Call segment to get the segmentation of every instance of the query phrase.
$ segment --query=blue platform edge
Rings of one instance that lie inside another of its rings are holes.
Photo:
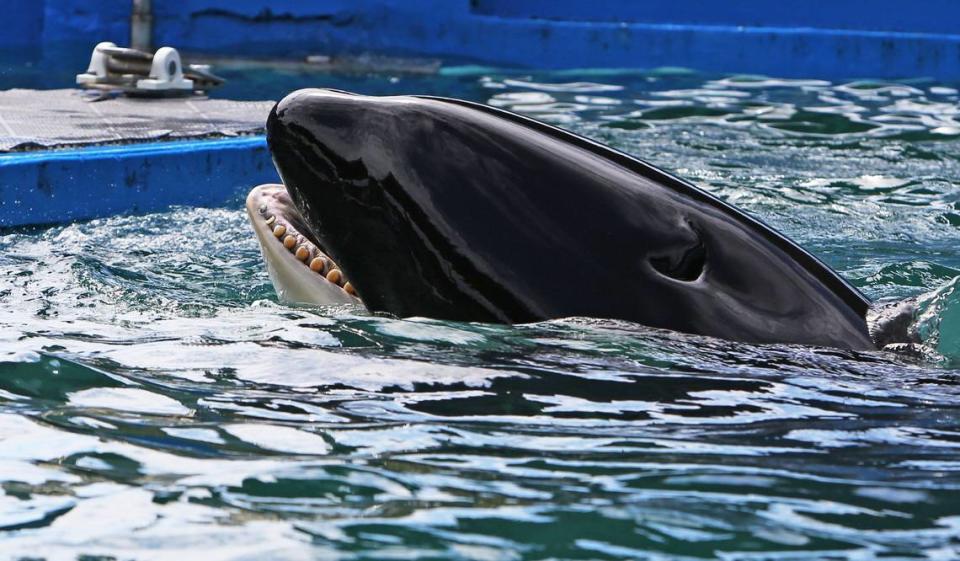
[[[708,72],[765,74],[780,77],[833,78],[909,78],[960,79],[960,2],[953,0],[832,0],[793,0],[788,2],[765,0],[398,0],[153,0],[154,45],[172,45],[182,50],[218,54],[291,57],[356,51],[433,57],[506,66],[542,68],[620,68],[645,69],[675,65]],[[119,0],[6,0],[5,11],[15,22],[0,39],[0,47],[31,45],[42,50],[43,45],[61,42],[128,42],[131,1]]]
[[[172,205],[203,206],[221,206],[257,184],[279,181],[263,136],[79,148],[66,150],[0,154],[0,227],[59,223],[97,218],[125,213],[138,214],[166,210]]]

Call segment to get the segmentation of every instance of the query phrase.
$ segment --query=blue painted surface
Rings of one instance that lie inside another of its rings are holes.
[[[956,20],[940,16],[957,13],[957,0],[923,0],[909,4],[909,10],[904,2],[848,0],[835,0],[828,2],[812,0],[642,0],[559,1],[554,0],[472,0],[471,13],[509,18],[528,18],[567,21],[649,23],[653,24],[801,28],[954,34],[958,32]]]
[[[230,201],[256,184],[279,181],[263,136],[234,139],[173,142],[86,148],[67,150],[5,154],[0,156],[0,227],[75,221],[124,213],[142,213],[162,210],[172,205],[215,206]]]
[[[3,33],[0,33],[0,48],[28,47],[36,44],[40,38],[43,26],[44,2],[35,0],[5,0],[4,4],[6,21]]]
[[[960,3],[955,0],[872,0],[835,0],[829,3],[818,0],[597,0],[590,2],[579,0],[154,0],[155,43],[203,52],[279,56],[366,51],[447,58],[500,65],[545,68],[578,67],[650,68],[674,65],[715,72],[771,74],[784,77],[879,78],[928,76],[945,80],[960,79]],[[8,16],[14,20],[0,41],[0,46],[75,44],[84,56],[97,40],[128,41],[130,0],[7,0]]]
[[[108,40],[125,44],[129,39],[129,24],[132,1],[125,0],[4,0],[2,4],[4,21],[4,28],[0,38],[0,47],[37,47],[50,43],[66,42],[75,44]]]
[[[36,4],[44,6],[43,37],[44,43],[89,44],[84,55],[89,59],[90,52],[95,44],[102,41],[110,41],[124,45],[129,43],[130,33],[129,23],[132,6],[132,0],[33,0]],[[12,0],[18,2],[25,0]]]
[[[574,0],[327,0],[272,2],[264,0],[157,0],[155,31],[159,41],[188,49],[266,55],[294,55],[364,51],[444,57],[503,65],[545,68],[582,67],[651,68],[674,65],[715,72],[761,73],[787,77],[880,78],[929,76],[944,79],[960,79],[960,3],[953,0],[917,0],[906,6],[899,0],[838,0],[828,3],[811,0],[782,1],[734,0],[727,2],[700,0],[612,0],[589,2]]]

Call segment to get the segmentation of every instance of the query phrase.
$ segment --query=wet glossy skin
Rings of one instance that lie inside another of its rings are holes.
[[[268,142],[277,167],[295,203],[325,250],[338,262],[369,309],[399,315],[496,322],[524,322],[571,316],[626,319],[650,326],[744,341],[814,344],[860,349],[873,349],[863,317],[869,302],[835,273],[780,234],[700,190],[641,161],[559,129],[499,110],[463,101],[421,97],[376,98],[322,90],[299,90],[281,101],[268,119]]]

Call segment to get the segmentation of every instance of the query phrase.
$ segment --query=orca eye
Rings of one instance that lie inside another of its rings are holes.
[[[679,281],[690,282],[699,278],[703,272],[706,260],[706,249],[697,229],[692,228],[697,235],[697,241],[695,245],[684,250],[682,254],[676,254],[651,256],[649,260],[654,269],[663,275]]]

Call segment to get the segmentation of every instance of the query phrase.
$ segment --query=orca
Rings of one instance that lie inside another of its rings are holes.
[[[576,316],[625,320],[651,327],[746,342],[815,345],[857,350],[875,350],[865,318],[871,302],[832,269],[773,228],[690,183],[630,155],[534,119],[473,102],[429,96],[364,96],[336,90],[306,89],[289,94],[272,109],[267,122],[267,142],[283,185],[259,186],[248,195],[247,206],[275,285],[284,300],[318,303],[351,303],[400,317],[416,316],[461,321],[521,323]]]

